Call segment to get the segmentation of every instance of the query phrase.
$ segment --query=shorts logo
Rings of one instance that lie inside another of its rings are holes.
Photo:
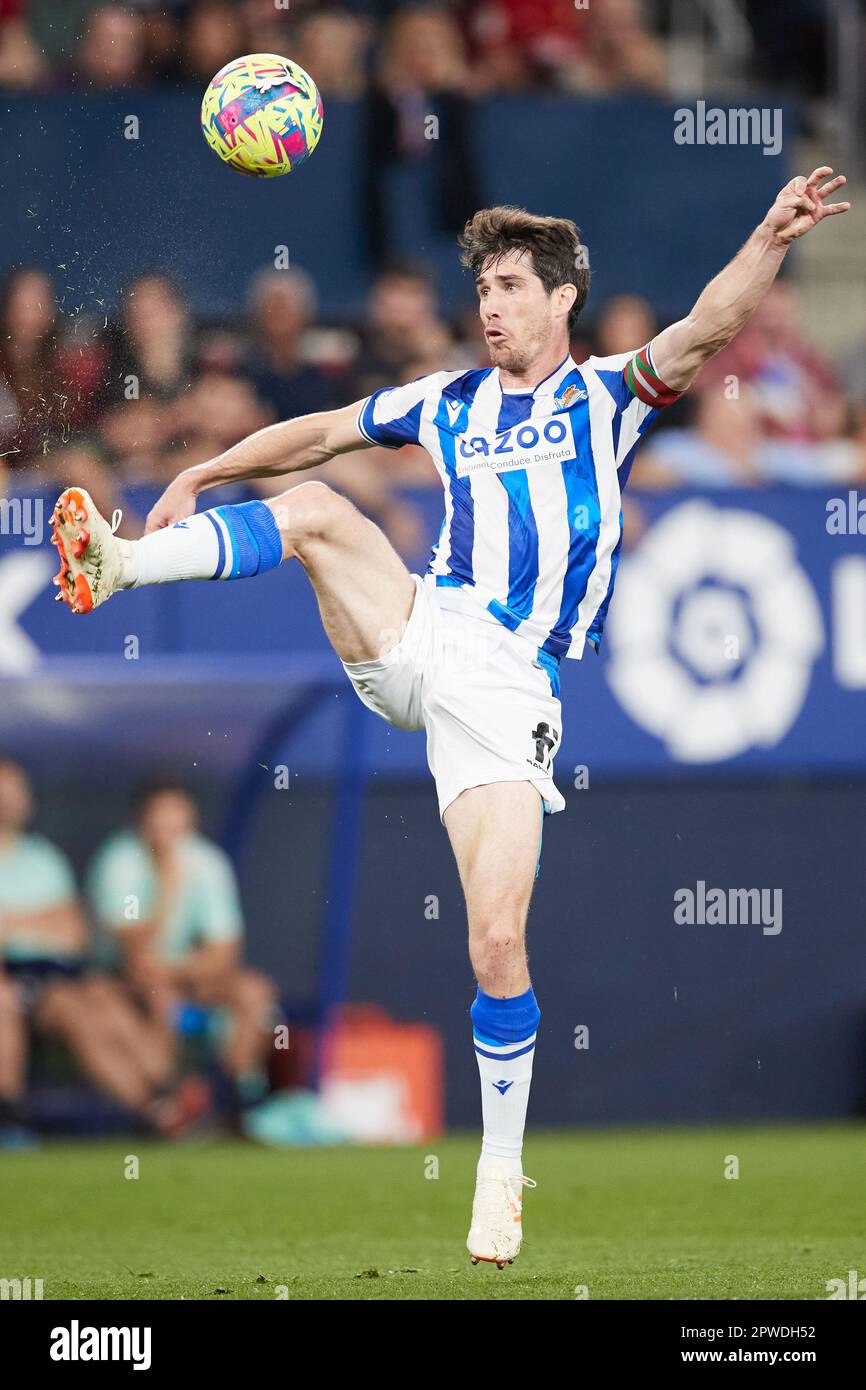
[[[531,736],[535,745],[535,757],[533,761],[545,771],[549,771],[552,765],[553,753],[559,740],[559,734],[557,730],[553,729],[545,722],[539,721],[537,727],[532,731]]]

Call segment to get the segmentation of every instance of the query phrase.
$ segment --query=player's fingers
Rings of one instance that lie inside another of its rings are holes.
[[[837,204],[825,205],[823,208],[823,213],[825,216],[838,214],[849,210],[851,206],[851,202],[842,202]]]
[[[820,166],[811,173],[806,182],[807,187],[814,187],[820,180],[825,178],[833,173],[832,167],[826,166]]]
[[[814,214],[817,205],[815,200],[804,193],[803,195],[791,201],[789,205],[794,212]]]
[[[840,175],[825,183],[815,191],[818,198],[823,199],[838,188],[847,182],[846,176]]]

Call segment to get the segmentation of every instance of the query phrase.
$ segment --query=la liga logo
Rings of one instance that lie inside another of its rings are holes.
[[[698,499],[673,507],[651,529],[621,567],[609,626],[607,679],[621,705],[636,723],[663,741],[671,758],[684,763],[714,763],[757,747],[772,747],[784,737],[799,715],[811,681],[813,666],[824,645],[823,618],[811,580],[798,561],[793,538],[783,526],[753,511],[719,507]]]

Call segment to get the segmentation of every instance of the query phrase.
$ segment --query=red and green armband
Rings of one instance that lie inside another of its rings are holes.
[[[634,354],[626,366],[623,374],[629,390],[642,402],[657,409],[671,405],[683,394],[666,386],[656,374],[652,362],[650,347],[648,346]]]

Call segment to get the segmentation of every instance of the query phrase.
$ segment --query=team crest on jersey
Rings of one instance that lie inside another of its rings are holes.
[[[565,408],[572,404],[576,400],[584,400],[588,398],[588,393],[584,390],[572,384],[567,387],[561,396],[554,398],[554,406],[557,410]]]

